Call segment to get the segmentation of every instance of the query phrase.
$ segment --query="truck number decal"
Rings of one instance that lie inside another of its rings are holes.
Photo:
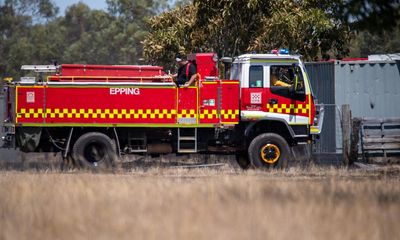
[[[26,95],[26,102],[29,103],[34,103],[35,101],[35,93],[33,92],[27,92]]]
[[[110,95],[140,95],[140,89],[138,88],[110,88]]]

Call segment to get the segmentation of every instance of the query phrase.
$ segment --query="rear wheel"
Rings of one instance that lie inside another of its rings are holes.
[[[254,138],[250,144],[248,151],[250,161],[255,167],[260,168],[285,168],[288,166],[288,162],[292,160],[292,154],[289,146],[285,139],[279,135],[274,133],[264,133]]]
[[[75,143],[72,151],[74,159],[79,162],[81,166],[85,168],[94,170],[99,169],[110,169],[113,167],[117,157],[115,143],[106,135],[102,133],[96,132],[91,132],[82,135]]]

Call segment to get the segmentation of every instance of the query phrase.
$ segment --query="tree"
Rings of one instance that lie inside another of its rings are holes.
[[[91,63],[102,64],[138,64],[143,55],[141,42],[148,32],[146,28],[146,21],[160,11],[168,6],[166,0],[151,1],[137,0],[139,1],[119,0],[107,0],[109,12],[96,10],[92,10],[82,2],[71,6],[67,9],[65,17],[61,23],[68,33],[66,37],[68,43],[62,58],[63,62]]]
[[[153,0],[149,1],[139,0],[108,0],[109,11],[93,10],[83,3],[74,4],[69,7],[64,16],[56,17],[58,10],[51,0],[6,0],[0,4],[0,53],[2,57],[0,61],[0,76],[10,75],[17,78],[20,74],[20,65],[25,64],[48,64],[56,60],[60,63],[117,64],[136,64],[143,55],[142,41],[148,32],[146,21],[151,17],[171,7],[168,0]]]
[[[350,51],[350,57],[367,57],[368,55],[375,54],[400,53],[400,18],[393,22],[395,23],[394,27],[390,30],[386,29],[381,29],[380,31],[364,29],[356,32],[355,37],[352,39]]]
[[[5,0],[3,7],[11,9],[14,14],[20,16],[29,16],[30,20],[34,22],[40,22],[44,20],[49,20],[54,19],[57,14],[59,10],[54,3],[50,0]]]
[[[138,0],[134,1],[128,0],[107,0],[109,12],[113,15],[118,23],[116,25],[119,29],[120,32],[115,40],[121,45],[121,55],[123,63],[138,63],[138,61],[143,55],[143,51],[142,42],[148,33],[147,22],[150,18],[164,11],[169,8],[168,0]]]
[[[192,4],[181,6],[152,18],[149,23],[151,31],[143,42],[145,56],[149,61],[164,64],[170,62],[174,53],[178,51],[183,52],[214,51],[221,56],[232,56],[251,51],[265,52],[275,48],[285,47],[294,52],[298,52],[308,59],[312,59],[324,56],[329,53],[339,57],[348,54],[347,45],[350,39],[350,33],[348,25],[341,19],[339,6],[342,1],[290,0],[275,1],[255,0],[225,0],[221,1],[213,0],[205,0],[199,1],[195,0]]]
[[[352,49],[355,54],[359,53],[364,56],[369,53],[392,52],[399,51],[399,0],[281,0],[277,1],[267,0],[149,0],[107,0],[109,11],[93,10],[81,2],[69,7],[64,16],[57,16],[58,9],[51,0],[5,0],[0,2],[0,75],[19,76],[21,64],[49,64],[56,60],[61,63],[133,64],[142,63],[138,60],[144,56],[148,63],[172,67],[174,55],[178,52],[184,53],[213,51],[222,56],[233,56],[252,51],[265,52],[275,48],[284,47],[301,54],[307,59],[338,57],[348,54],[349,43],[352,36],[356,35]],[[177,4],[173,8],[171,3]]]
[[[86,5],[82,3],[78,3],[71,6],[67,9],[65,17],[60,22],[59,26],[64,29],[66,32],[65,40],[67,44],[65,49],[60,57],[61,62],[67,63],[71,62],[78,63],[90,63],[103,64],[112,63],[112,61],[117,60],[116,53],[112,52],[115,50],[113,42],[113,36],[118,35],[118,29],[115,29],[116,19],[104,11],[98,10],[92,10]]]
[[[189,52],[193,48],[195,39],[193,29],[192,29],[195,23],[195,18],[187,18],[186,16],[197,16],[197,8],[193,5],[186,5],[184,6],[179,6],[171,11],[165,12],[157,16],[150,19],[149,23],[151,30],[150,34],[146,36],[145,40],[143,42],[144,54],[147,61],[152,64],[163,64],[164,66],[171,67],[171,60],[177,52]]]
[[[373,33],[381,33],[384,31],[390,31],[397,27],[399,27],[397,23],[400,16],[400,0],[349,0],[344,2],[341,8],[343,18],[349,22],[353,30],[366,30]]]
[[[38,37],[45,37],[45,35],[38,35],[34,33],[39,29],[34,27],[37,23],[48,22],[54,20],[58,10],[52,2],[48,0],[6,0],[3,5],[0,5],[0,55],[2,56],[0,59],[0,76],[11,76],[18,77],[21,64],[34,63],[38,55],[44,56],[40,48],[37,47],[37,43],[45,42],[40,39],[39,41]],[[33,35],[36,38],[37,42],[32,39]]]

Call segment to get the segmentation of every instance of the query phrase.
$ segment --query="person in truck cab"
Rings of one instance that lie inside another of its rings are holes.
[[[176,83],[178,87],[181,86],[186,88],[187,87],[191,86],[195,81],[197,77],[197,73],[196,66],[192,63],[188,61],[187,61],[186,57],[179,54],[177,54],[175,59],[178,66],[178,73],[173,75],[174,78],[176,78]]]
[[[287,81],[283,81],[285,80],[279,78],[279,75],[284,76],[284,74],[279,74],[278,69],[271,68],[271,86],[288,87],[292,86]]]

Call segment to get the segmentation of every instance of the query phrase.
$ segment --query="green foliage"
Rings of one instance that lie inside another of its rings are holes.
[[[172,67],[174,57],[177,52],[184,53],[192,51],[196,40],[196,36],[192,35],[193,30],[192,29],[195,23],[195,19],[187,16],[195,16],[197,9],[192,5],[188,5],[184,6],[180,6],[168,12],[163,13],[151,19],[149,24],[152,30],[153,30],[151,34],[147,36],[143,43],[145,57],[149,63],[154,64],[158,63],[168,68]]]
[[[352,40],[350,57],[367,57],[368,55],[375,54],[400,53],[400,18],[393,18],[388,26],[376,28],[376,23],[371,23],[372,29],[367,29],[361,28],[355,35],[355,36]],[[396,15],[400,16],[400,8],[398,8],[389,15]],[[382,17],[385,18],[385,16]]]
[[[109,12],[91,9],[83,3],[74,4],[67,9],[64,16],[56,17],[58,10],[51,0],[6,0],[4,4],[0,4],[0,76],[9,76],[18,77],[20,73],[20,66],[24,64],[50,64],[56,61],[60,63],[117,64],[137,64],[143,55],[142,42],[148,32],[146,21],[151,17],[169,7],[167,0],[154,0],[150,1],[140,0],[133,1],[123,0],[108,0]]]
[[[312,59],[327,55],[329,53],[336,56],[346,55],[348,51],[347,46],[350,39],[350,32],[346,23],[340,18],[339,7],[341,1],[289,0],[274,1],[256,0],[200,0],[193,3],[153,17],[150,21],[151,32],[144,42],[144,52],[147,59],[164,64],[171,60],[174,53],[178,51],[183,52],[214,51],[221,56],[232,56],[251,51],[264,52],[276,48],[285,47],[301,54],[308,59]]]
[[[51,0],[5,0],[3,7],[9,8],[13,14],[17,15],[21,15],[28,16],[32,19],[37,21],[53,19],[57,14],[59,10],[58,9]]]
[[[379,34],[385,31],[390,31],[397,27],[398,29],[398,25],[397,23],[400,18],[400,0],[350,0],[344,2],[342,9],[342,13],[344,17],[350,21],[353,29],[362,30],[366,30],[372,33],[377,33]]]
[[[351,48],[350,57],[367,57],[368,55],[375,54],[400,53],[400,20],[398,20],[396,26],[391,31],[371,32],[364,30],[357,33],[352,41]]]
[[[304,56],[308,59],[322,58],[329,56],[340,57],[347,54],[350,40],[353,34],[348,26],[361,30],[353,42],[352,50],[362,55],[372,52],[399,51],[399,22],[393,19],[400,19],[399,0],[382,1],[378,0],[281,0],[277,1],[267,0],[180,0],[171,1],[176,5],[172,9],[170,0],[107,0],[108,11],[93,10],[83,3],[74,4],[68,8],[63,16],[57,16],[58,9],[52,0],[0,0],[0,77],[7,76],[19,77],[20,66],[24,64],[50,64],[56,61],[60,63],[115,64],[138,64],[143,57],[151,64],[163,65],[167,68],[172,68],[174,55],[178,52],[184,53],[213,51],[222,56],[232,56],[252,51],[263,52],[276,48],[285,47]],[[378,34],[368,30],[383,30]]]
[[[50,42],[43,48],[38,44],[42,43],[42,38],[47,36],[42,34],[46,32],[51,24],[41,26],[33,24],[35,22],[47,22],[53,20],[58,10],[49,0],[6,0],[4,4],[0,6],[0,76],[18,76],[19,71],[18,70],[22,64],[28,64],[51,57],[47,55],[51,52],[52,42]]]

